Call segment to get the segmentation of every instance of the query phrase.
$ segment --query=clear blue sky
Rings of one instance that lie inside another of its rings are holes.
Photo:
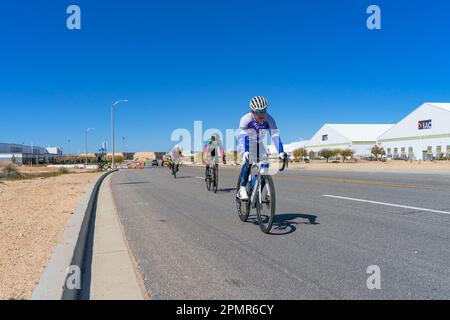
[[[117,110],[117,149],[122,150],[122,136],[127,137],[128,150],[165,150],[171,146],[170,135],[175,128],[192,129],[194,120],[203,120],[205,127],[236,128],[240,118],[248,109],[248,100],[255,95],[265,95],[271,103],[271,113],[276,118],[285,142],[308,138],[324,123],[395,123],[424,101],[450,101],[450,1],[400,0],[278,1],[244,0],[151,0],[108,1],[104,0],[29,0],[25,1],[4,1],[0,6],[0,141],[43,145],[59,145],[67,150],[67,139],[72,139],[72,152],[84,151],[84,129],[90,127],[97,128],[90,135],[90,151],[97,150],[103,140],[110,141],[110,105],[116,99],[127,98],[131,101]],[[369,31],[366,27],[366,8],[371,4],[378,4],[382,10],[382,31]],[[80,5],[82,12],[82,31],[69,31],[66,27],[66,8],[71,4]]]

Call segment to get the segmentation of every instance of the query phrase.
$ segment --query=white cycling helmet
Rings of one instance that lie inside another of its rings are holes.
[[[266,111],[268,107],[268,103],[267,99],[261,96],[257,96],[252,99],[250,103],[250,109],[251,107],[252,111],[257,112]]]
[[[218,133],[214,133],[211,137],[212,142],[213,141],[218,141],[216,142],[220,141],[220,135]]]

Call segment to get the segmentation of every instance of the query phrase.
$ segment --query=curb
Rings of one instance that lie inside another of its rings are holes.
[[[88,239],[92,213],[95,208],[100,187],[104,179],[110,174],[118,170],[114,170],[101,175],[98,179],[88,190],[83,197],[65,229],[62,243],[57,246],[48,263],[39,281],[32,294],[31,300],[77,300],[82,289],[69,289],[66,285],[69,276],[76,278],[78,275],[81,284],[81,275],[76,272],[69,274],[69,267],[74,266],[78,266],[82,270],[85,255],[87,238]]]

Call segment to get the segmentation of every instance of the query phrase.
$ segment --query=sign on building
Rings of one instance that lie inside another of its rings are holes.
[[[432,120],[421,120],[423,121],[419,121],[418,126],[418,128],[419,130],[432,129]]]

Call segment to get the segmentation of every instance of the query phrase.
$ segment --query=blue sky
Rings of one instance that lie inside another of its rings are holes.
[[[446,1],[318,0],[314,1],[208,0],[97,1],[79,0],[29,0],[3,2],[0,7],[0,36],[2,43],[0,54],[0,141],[42,145],[60,145],[67,151],[69,138],[72,152],[84,152],[84,130],[89,127],[96,128],[90,135],[90,151],[97,150],[102,141],[110,141],[110,104],[117,99],[127,98],[131,103],[119,107],[116,114],[117,149],[121,150],[123,135],[129,150],[165,150],[171,146],[170,135],[175,128],[193,129],[193,120],[202,120],[204,128],[236,128],[241,116],[248,111],[248,100],[255,95],[265,95],[271,103],[271,113],[277,120],[284,142],[310,137],[324,123],[394,123],[425,101],[450,102],[450,40],[450,3]],[[82,31],[69,31],[66,27],[66,8],[71,4],[79,4],[82,14]],[[380,5],[382,12],[382,31],[371,31],[366,28],[366,8],[371,4]]]

